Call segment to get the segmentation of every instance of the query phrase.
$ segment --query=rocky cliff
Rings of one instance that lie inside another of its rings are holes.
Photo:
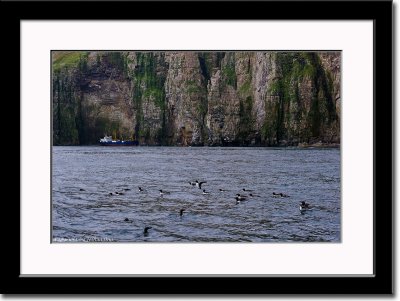
[[[95,144],[105,134],[124,139],[137,138],[142,145],[209,145],[213,146],[228,145],[258,145],[262,146],[295,145],[302,143],[340,143],[340,52],[146,52],[94,52],[52,51],[53,129],[53,145]]]

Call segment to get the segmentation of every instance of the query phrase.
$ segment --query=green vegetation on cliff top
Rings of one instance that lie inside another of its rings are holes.
[[[53,71],[58,71],[62,69],[63,68],[76,67],[78,64],[82,55],[87,54],[87,52],[83,51],[53,51],[52,54],[53,62],[52,60],[53,67]]]

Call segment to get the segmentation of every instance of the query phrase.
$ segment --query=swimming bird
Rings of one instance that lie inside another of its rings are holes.
[[[236,202],[236,204],[240,204],[242,200],[243,201],[244,201],[248,199],[244,196],[239,195],[241,194],[237,194],[236,198],[235,196]]]
[[[125,191],[130,191],[132,189],[126,188],[122,189]]]
[[[208,192],[204,189],[203,190],[202,194],[204,195],[208,195],[210,193]]]
[[[305,202],[306,201],[302,201],[300,205],[300,211],[303,212],[307,210],[311,209],[311,208],[310,204]]]
[[[201,189],[202,184],[207,183],[206,181],[200,182],[197,180],[195,182],[196,187],[200,189]]]
[[[115,192],[116,195],[124,195],[124,193],[120,192]]]
[[[182,216],[183,216],[183,211],[184,213],[185,209],[180,209],[180,211],[179,215]]]
[[[289,197],[291,196],[281,193],[276,193],[274,192],[272,193],[273,197]]]
[[[243,188],[242,190],[246,192],[252,192],[254,190],[250,190]]]
[[[127,218],[124,219],[125,223],[126,222],[130,220]]]
[[[223,189],[219,189],[220,192],[225,192],[227,191]]]
[[[153,228],[148,226],[144,228],[143,234],[146,236],[148,235],[148,230]]]
[[[138,190],[139,188],[139,192],[143,192],[144,191],[139,185]]]
[[[80,188],[79,191],[86,191],[84,189]]]
[[[109,195],[113,195],[112,191],[111,193],[110,191]]]
[[[247,196],[241,195],[239,193],[235,195],[237,196],[234,198],[240,201],[246,200],[247,198]]]
[[[163,196],[165,194],[170,194],[170,192],[164,191],[160,189],[159,191],[161,196]]]

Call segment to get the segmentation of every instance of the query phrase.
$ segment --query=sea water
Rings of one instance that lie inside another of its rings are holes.
[[[341,242],[341,194],[340,149],[221,147],[126,147],[88,146],[74,147],[54,146],[52,150],[52,242],[240,242],[257,242],[261,243],[284,242]],[[300,201],[305,201],[313,207],[309,212],[299,212]],[[196,180],[205,182],[200,189],[188,183]],[[245,200],[239,203],[234,199],[237,193],[246,196]],[[290,197],[274,197],[272,192],[285,194]],[[144,227],[152,228],[144,235]],[[169,193],[160,196],[160,189]],[[203,188],[210,194],[202,194]],[[183,215],[178,214],[184,208]]]

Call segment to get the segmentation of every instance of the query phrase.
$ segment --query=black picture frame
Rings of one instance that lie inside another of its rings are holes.
[[[392,110],[393,106],[392,91],[392,1],[295,1],[195,2],[151,2],[72,2],[50,2],[0,2],[1,20],[3,33],[7,31],[7,38],[2,50],[3,55],[7,55],[4,65],[6,76],[3,83],[12,94],[9,101],[14,105],[13,112],[20,111],[19,99],[20,95],[20,20],[106,20],[110,19],[225,20],[374,20],[374,131],[373,135],[374,155],[374,277],[352,276],[354,277],[312,276],[308,277],[292,275],[287,277],[196,277],[151,277],[152,286],[148,285],[149,278],[143,277],[113,277],[109,274],[102,277],[89,277],[41,276],[29,277],[20,275],[20,254],[21,250],[20,237],[20,204],[17,198],[20,193],[20,173],[14,183],[19,183],[17,188],[3,204],[2,232],[8,255],[3,257],[1,291],[5,294],[176,294],[357,294],[393,294],[393,243],[392,130]],[[19,165],[16,170],[24,163],[18,158]],[[27,147],[22,140],[20,147]],[[17,124],[18,130],[21,119]]]

